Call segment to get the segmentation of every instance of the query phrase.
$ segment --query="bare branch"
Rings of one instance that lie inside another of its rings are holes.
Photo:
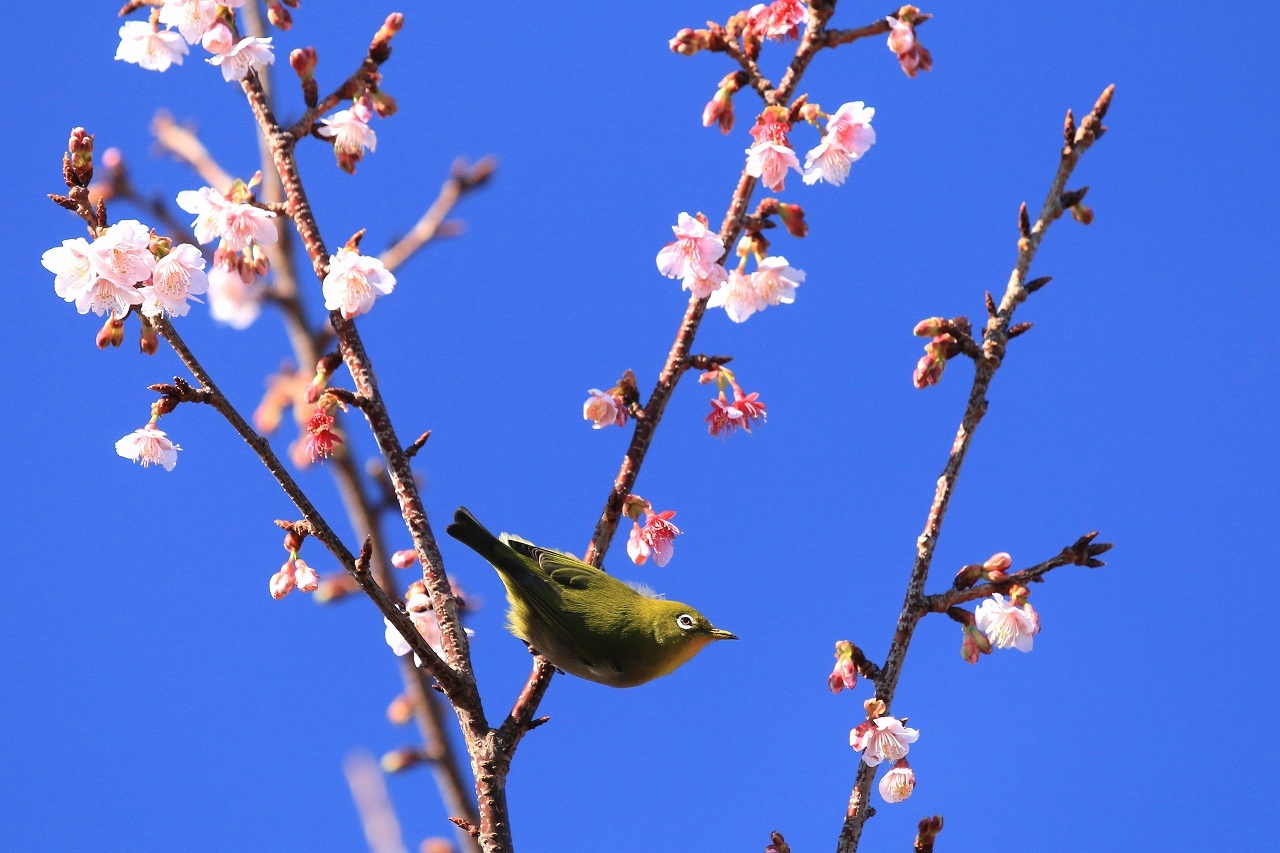
[[[380,259],[388,270],[394,270],[425,245],[435,239],[460,233],[461,225],[446,218],[458,201],[467,193],[483,185],[488,181],[496,167],[496,160],[490,156],[470,165],[460,158],[454,164],[449,177],[443,184],[436,199],[409,232],[381,255]]]

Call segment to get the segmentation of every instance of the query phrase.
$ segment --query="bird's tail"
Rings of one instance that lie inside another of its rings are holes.
[[[506,556],[502,552],[507,550],[498,538],[489,531],[464,507],[459,507],[454,514],[454,521],[446,527],[446,533],[471,548],[491,563],[497,563],[500,556]]]

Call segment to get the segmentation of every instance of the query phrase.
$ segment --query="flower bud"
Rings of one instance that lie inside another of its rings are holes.
[[[913,383],[917,389],[921,389],[938,384],[945,369],[946,363],[946,358],[939,358],[927,352],[918,362],[913,374]]]
[[[792,236],[802,238],[808,235],[808,227],[803,208],[796,204],[779,204],[779,214],[785,227]]]
[[[283,543],[283,547],[293,555],[302,547],[303,537],[291,528],[286,531]]]
[[[853,660],[853,645],[848,641],[837,641],[835,648],[836,663],[828,679],[828,685],[832,693],[838,693],[843,689],[852,689],[856,686],[858,673]]]
[[[302,80],[308,80],[313,77],[318,60],[316,48],[308,46],[303,48],[294,49],[289,56],[289,61],[292,68]]]
[[[395,99],[391,96],[381,90],[370,93],[369,96],[375,111],[380,118],[387,118],[396,113],[398,109],[398,105]]]
[[[1001,570],[991,570],[983,572],[983,575],[986,579],[994,583],[998,583],[1008,579],[1008,574]]]
[[[971,664],[976,664],[980,655],[991,653],[992,645],[988,637],[974,625],[964,627],[962,639],[961,655],[964,660]]]
[[[273,599],[279,600],[289,594],[295,587],[294,561],[290,559],[283,565],[279,571],[271,576],[269,583],[269,590]]]
[[[307,564],[301,558],[294,560],[295,567],[294,578],[296,588],[302,592],[313,592],[317,589],[319,581],[317,573]]]
[[[396,551],[391,558],[392,565],[399,569],[405,569],[410,567],[417,561],[418,557],[417,552],[413,549],[406,549],[404,550]]]
[[[70,155],[70,162],[71,176],[79,186],[86,186],[90,183],[93,173],[92,153],[94,148],[94,137],[82,127],[77,127],[72,130],[68,143],[68,151]]]
[[[866,714],[868,720],[873,720],[885,715],[887,708],[883,700],[876,698],[872,698],[864,701],[864,707]]]
[[[922,337],[936,337],[946,332],[950,327],[950,323],[945,318],[937,317],[932,317],[921,321],[914,327],[913,334]]]
[[[159,343],[158,335],[154,327],[148,318],[143,316],[141,321],[140,346],[140,351],[144,354],[149,355],[153,355],[158,351]]]
[[[402,772],[428,760],[426,755],[420,750],[412,747],[405,747],[385,753],[382,757],[380,763],[382,770],[388,774]]]
[[[283,31],[289,30],[292,25],[292,15],[281,5],[280,0],[268,0],[267,4],[268,18],[271,24]]]
[[[1017,606],[1022,606],[1027,604],[1030,593],[1027,587],[1020,584],[1014,584],[1010,586],[1008,593],[1011,603]]]
[[[369,56],[375,63],[380,64],[390,57],[391,50],[390,41],[402,28],[404,21],[404,15],[397,12],[388,16],[382,26],[375,35],[369,49]]]
[[[110,317],[96,335],[96,346],[101,349],[120,346],[123,340],[123,330],[124,324],[123,320],[114,317]]]
[[[997,570],[1004,571],[1010,568],[1012,564],[1012,560],[1011,555],[1006,552],[998,552],[987,559],[983,564],[983,568],[987,570]]]
[[[705,106],[702,118],[703,126],[709,127],[716,123],[723,134],[728,134],[732,129],[734,122],[734,115],[732,97],[732,92],[725,88],[720,88],[709,102]]]
[[[386,713],[387,720],[395,725],[402,725],[407,723],[412,719],[413,707],[412,702],[406,694],[400,694],[394,698],[388,706]]]
[[[1075,220],[1080,223],[1087,226],[1093,222],[1094,216],[1093,212],[1091,208],[1082,203],[1078,203],[1070,208],[1070,212]]]
[[[708,31],[685,28],[677,32],[676,36],[669,40],[669,48],[674,52],[687,56],[691,56],[706,48],[707,44]]]
[[[228,27],[221,23],[217,23],[205,32],[201,39],[202,46],[209,52],[216,55],[225,55],[233,49],[236,43]]]

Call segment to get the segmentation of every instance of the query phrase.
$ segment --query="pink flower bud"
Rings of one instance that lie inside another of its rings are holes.
[[[319,580],[317,573],[307,564],[300,558],[293,561],[295,567],[294,576],[294,580],[297,590],[304,592],[313,592],[318,588]]]
[[[595,389],[589,389],[589,399],[584,403],[583,410],[584,419],[591,421],[593,429],[599,429],[611,425],[621,426],[625,425],[627,418],[627,413],[621,397],[614,393],[608,393]]]
[[[803,208],[796,204],[779,204],[779,213],[785,227],[792,236],[802,238],[808,235],[808,227]]]
[[[725,88],[720,88],[705,107],[702,118],[703,126],[709,127],[717,123],[722,134],[728,134],[733,127],[734,119],[732,92]]]
[[[313,78],[318,60],[318,55],[315,47],[306,47],[293,50],[289,56],[290,65],[301,79],[306,80]]]
[[[140,351],[144,354],[149,355],[153,355],[158,351],[159,343],[158,335],[154,327],[145,316],[141,322],[140,344]]]
[[[709,32],[705,30],[697,30],[685,28],[679,31],[676,36],[669,40],[669,49],[686,56],[691,56],[706,48]]]
[[[858,674],[853,658],[853,645],[847,641],[839,641],[836,645],[835,657],[836,663],[828,679],[828,685],[832,693],[838,693],[843,689],[852,689],[856,686]]]
[[[949,322],[944,318],[938,317],[932,317],[918,322],[913,331],[914,335],[922,337],[935,337],[944,333],[950,326]]]
[[[218,23],[204,33],[201,39],[202,46],[209,52],[219,56],[227,54],[235,47],[236,42],[227,26],[222,23]]]
[[[396,551],[391,558],[391,562],[396,568],[401,569],[408,568],[417,562],[418,556],[416,551],[412,549]]]
[[[292,25],[292,18],[290,13],[281,4],[278,0],[268,0],[267,6],[268,10],[268,18],[271,24],[282,30],[289,30]]]
[[[987,570],[997,570],[1004,571],[1010,568],[1012,564],[1012,560],[1011,555],[1005,552],[998,552],[987,559],[983,564],[983,568]]]
[[[1070,208],[1070,212],[1075,220],[1080,223],[1087,226],[1093,222],[1094,216],[1093,210],[1089,207],[1082,203],[1078,203]]]
[[[919,361],[913,373],[913,381],[916,388],[921,389],[937,384],[940,380],[946,365],[946,358],[939,358],[927,352]]]
[[[110,317],[96,335],[96,346],[100,349],[120,346],[123,340],[123,331],[124,325],[123,320]]]
[[[394,698],[387,708],[386,716],[389,722],[396,725],[404,725],[412,719],[413,706],[411,700],[404,694],[400,694]]]
[[[279,571],[271,576],[269,583],[269,588],[272,598],[278,600],[283,598],[295,588],[295,574],[294,561],[291,559],[285,563]]]
[[[963,567],[957,574],[953,585],[957,589],[967,589],[973,587],[982,577],[984,570],[984,566],[980,564],[971,564]]]
[[[380,764],[383,771],[389,774],[402,772],[428,760],[425,754],[420,749],[409,747],[404,747],[384,754],[381,759]]]

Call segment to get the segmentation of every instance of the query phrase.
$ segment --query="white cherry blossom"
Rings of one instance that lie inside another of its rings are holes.
[[[136,220],[121,220],[110,227],[93,241],[89,258],[92,269],[99,276],[117,285],[130,287],[149,278],[157,260],[149,249],[151,230]]]
[[[55,274],[55,291],[58,296],[69,302],[74,302],[81,294],[92,287],[98,276],[93,270],[90,258],[92,252],[90,244],[83,237],[69,240],[64,240],[61,246],[47,250],[42,256],[41,262],[44,267]]]
[[[181,65],[189,49],[179,33],[171,30],[158,30],[149,23],[142,21],[127,21],[119,30],[120,41],[114,58],[138,65],[145,69],[163,72],[173,64]]]
[[[329,270],[322,283],[322,292],[325,298],[325,307],[329,310],[340,310],[344,318],[349,319],[369,311],[377,296],[391,293],[395,285],[396,279],[377,258],[362,255],[356,251],[344,247],[331,257]]]
[[[118,440],[115,444],[116,452],[122,457],[139,463],[144,467],[154,464],[162,465],[169,472],[176,466],[177,452],[181,448],[170,440],[163,431],[158,430],[151,423]]]
[[[851,731],[850,743],[854,750],[862,753],[862,761],[871,766],[875,766],[884,761],[897,761],[905,757],[909,750],[909,744],[913,743],[919,738],[919,730],[904,727],[899,719],[885,716],[860,724]]]
[[[244,37],[230,51],[213,56],[205,61],[220,67],[225,81],[238,81],[244,79],[247,74],[256,67],[274,64],[274,57],[271,38]]]
[[[204,270],[206,263],[198,248],[189,244],[179,244],[157,262],[149,284],[141,289],[143,298],[142,313],[150,318],[158,315],[185,316],[189,311],[188,299],[199,301],[195,295],[207,292],[208,281]]]
[[[202,36],[216,20],[218,3],[213,0],[164,0],[158,19],[160,23],[175,27],[188,44],[195,44],[201,41]]]
[[[727,284],[711,294],[707,306],[713,308],[722,307],[733,322],[742,323],[757,311],[765,307],[751,278],[739,270],[735,269],[730,271]]]
[[[995,646],[1002,649],[1012,647],[1023,652],[1030,652],[1033,647],[1033,638],[1040,630],[1039,617],[1028,603],[1019,607],[1006,600],[1004,596],[997,593],[982,602],[975,611],[974,618],[976,626],[988,637]]]

